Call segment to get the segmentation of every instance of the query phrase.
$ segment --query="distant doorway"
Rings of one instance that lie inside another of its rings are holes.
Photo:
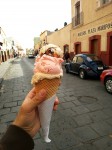
[[[108,57],[109,61],[109,65],[112,65],[112,32],[108,32],[110,33],[107,33],[107,51],[109,55],[109,59]]]
[[[69,52],[69,45],[65,44],[67,45],[64,45],[64,55],[65,53],[65,52]]]
[[[8,60],[7,59],[6,52],[4,50],[4,61]]]
[[[8,49],[7,54],[8,60],[10,58],[10,54]]]
[[[4,58],[3,51],[1,51],[1,61],[4,62],[5,61]]]

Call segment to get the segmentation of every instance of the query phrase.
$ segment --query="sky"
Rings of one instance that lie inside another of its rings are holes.
[[[4,31],[6,35],[10,37],[11,36],[15,38],[18,42],[22,44],[23,47],[33,47],[33,38],[35,37],[39,37],[41,33],[42,32],[46,30],[53,31],[57,28],[59,29],[63,28],[64,24],[64,22],[67,22],[67,24],[71,23],[71,0],[0,0],[0,7],[1,5],[0,12],[0,25]]]

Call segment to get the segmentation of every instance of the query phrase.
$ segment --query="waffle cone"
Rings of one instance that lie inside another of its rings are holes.
[[[45,89],[47,93],[46,99],[48,99],[54,95],[54,93],[55,95],[57,91],[60,84],[60,79],[59,78],[56,78],[52,79],[44,79],[35,84],[35,88],[36,92],[38,92],[42,89]]]

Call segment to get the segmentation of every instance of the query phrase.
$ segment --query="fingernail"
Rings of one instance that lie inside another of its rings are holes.
[[[46,90],[42,89],[39,93],[40,98],[41,97],[45,97],[46,93]]]

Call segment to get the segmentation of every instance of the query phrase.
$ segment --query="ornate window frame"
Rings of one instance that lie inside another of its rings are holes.
[[[78,25],[79,26],[83,24],[83,19],[82,6],[82,0],[75,0],[74,5],[74,17],[71,19],[73,19],[72,22],[74,28],[75,26],[75,29]]]
[[[82,0],[76,0],[75,3],[74,7],[75,5],[75,16],[76,14],[76,4],[79,3],[80,3],[80,14],[82,11]]]

